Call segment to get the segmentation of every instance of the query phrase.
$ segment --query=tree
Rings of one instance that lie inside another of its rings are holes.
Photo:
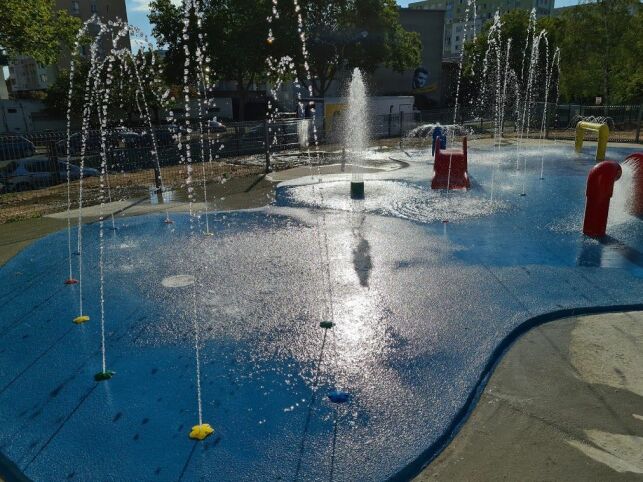
[[[154,0],[151,4],[150,21],[153,26],[153,34],[159,44],[167,47],[166,63],[167,81],[173,84],[182,84],[185,59],[184,42],[189,42],[189,51],[194,54],[199,35],[203,35],[207,42],[206,58],[210,60],[209,65],[217,78],[236,82],[239,99],[239,118],[244,121],[245,114],[244,110],[249,91],[255,83],[266,78],[266,61],[270,47],[267,41],[268,27],[266,19],[270,14],[272,4],[271,0],[206,0],[199,2],[203,13],[202,28],[198,29],[195,12],[187,12],[190,19],[187,39],[183,39],[183,20],[186,16],[185,6],[175,6],[168,0]],[[191,82],[196,82],[196,76],[192,71]],[[191,66],[195,65],[195,59],[192,55]]]
[[[312,76],[313,95],[323,96],[341,69],[357,67],[371,73],[377,66],[386,65],[399,72],[419,64],[421,48],[419,35],[405,31],[400,25],[398,8],[394,0],[300,0],[309,55],[308,62]],[[273,0],[201,0],[204,15],[202,32],[198,32],[192,21],[187,41],[192,43],[199,33],[208,34],[208,56],[213,71],[219,79],[235,81],[240,99],[240,116],[243,120],[243,106],[252,85],[267,78],[266,60],[269,56],[275,59],[290,57],[295,61],[298,80],[304,84],[308,82],[298,29],[298,12],[294,11],[293,2],[279,2],[279,16],[271,25],[275,41],[267,42],[269,24],[265,19],[271,15]],[[153,26],[153,34],[159,43],[168,47],[167,71],[173,74],[168,80],[173,83],[179,83],[185,61],[183,48],[182,21],[186,12],[168,0],[154,0],[151,4],[150,22]]]
[[[557,21],[547,27],[556,38],[561,50],[561,77],[560,81],[561,97],[566,102],[593,103],[596,96],[603,97],[603,104],[618,103],[638,103],[643,101],[643,64],[640,59],[640,53],[643,46],[643,10],[638,0],[588,0],[575,7],[566,10]]]
[[[643,10],[638,0],[588,0],[563,12],[560,17],[547,17],[537,20],[536,32],[546,29],[551,53],[557,45],[561,51],[559,88],[561,102],[594,103],[595,97],[601,96],[604,104],[617,103],[643,103],[643,63],[640,58],[643,47]],[[487,48],[490,23],[486,24],[479,37],[466,45],[465,65],[460,98],[474,100],[476,93],[476,87],[480,82],[476,75],[480,68],[480,62]],[[512,38],[512,53],[509,61],[511,68],[520,74],[529,17],[527,10],[513,10],[502,16],[502,34],[505,39]]]
[[[544,30],[547,34],[539,40],[537,64],[533,70],[531,90],[533,99],[541,100],[545,99],[545,80],[550,73],[558,77],[548,64],[553,59],[553,54],[559,43],[560,19],[545,17],[537,20],[533,26],[533,30],[529,33],[532,19],[530,11],[522,9],[513,9],[500,17],[500,30],[495,32],[491,49],[489,36],[495,20],[486,22],[476,39],[465,44],[462,76],[459,95],[460,113],[471,116],[486,116],[496,96],[496,82],[500,76],[500,82],[505,83],[505,75],[510,76],[506,83],[507,108],[517,105],[518,93],[525,93],[528,87],[530,59],[534,41]],[[500,49],[501,71],[498,77],[497,48]],[[552,96],[548,96],[550,102],[555,100]],[[552,86],[550,94],[556,89]],[[511,47],[507,54],[509,42]]]
[[[155,69],[151,68],[151,56],[156,55],[148,51],[140,51],[132,58],[124,56],[113,59],[108,108],[109,117],[108,124],[113,125],[123,124],[132,126],[136,119],[141,123],[144,113],[143,99],[150,110],[152,121],[159,123],[160,109],[166,107],[163,98],[163,89]],[[66,117],[67,113],[70,85],[70,73],[63,69],[59,74],[53,84],[47,91],[44,101],[48,112],[59,117]],[[82,117],[86,96],[85,89],[91,66],[87,60],[77,55],[74,60],[75,66],[74,84],[71,89],[72,99],[72,121],[77,121]],[[95,78],[96,88],[90,86],[90,92],[98,95],[92,101],[96,107],[104,100],[104,90],[107,86],[107,69],[103,68]],[[133,70],[135,65],[139,73],[143,87],[141,92]],[[91,122],[95,128],[98,122],[93,111]]]
[[[339,0],[331,2],[324,0],[301,0],[309,57],[309,64],[312,77],[312,88],[314,96],[324,96],[333,81],[342,69],[352,70],[355,66],[368,73],[372,73],[378,66],[387,66],[398,72],[402,72],[419,64],[421,55],[421,43],[418,33],[405,31],[400,24],[398,6],[394,0]],[[286,35],[285,42],[292,44],[291,54],[297,61],[299,80],[305,83],[306,77],[299,39]],[[297,25],[295,12],[286,3],[284,15],[291,25]]]
[[[71,16],[65,11],[56,9],[55,0],[0,0],[0,50],[4,49],[10,57],[21,55],[31,56],[38,62],[44,64],[54,64],[58,59],[61,43],[72,46],[76,34],[81,25],[79,19]]]
[[[620,53],[622,60],[620,67],[616,72],[616,77],[615,102],[624,102],[638,104],[643,104],[643,63],[641,60],[641,52],[643,52],[643,8],[638,8],[630,23],[630,28],[626,29],[622,42],[622,49]]]
[[[593,101],[595,96],[603,96],[603,103],[641,101],[642,96],[641,79],[643,75],[643,64],[641,60],[641,37],[643,33],[643,14],[638,0],[596,0],[581,4],[564,12],[562,19],[562,67],[561,92],[566,100],[582,102]]]

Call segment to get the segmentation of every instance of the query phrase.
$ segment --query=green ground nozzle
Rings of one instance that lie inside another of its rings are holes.
[[[322,321],[319,326],[324,329],[329,329],[333,328],[334,324],[332,321]]]
[[[115,371],[107,370],[103,372],[100,372],[94,375],[94,379],[99,382],[101,381],[105,381],[110,379],[115,375]]]
[[[351,199],[353,199],[360,200],[365,198],[365,195],[364,182],[351,182],[350,189],[350,193]]]

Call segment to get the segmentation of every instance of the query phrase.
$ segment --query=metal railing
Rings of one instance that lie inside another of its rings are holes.
[[[100,191],[101,150],[105,143],[106,177],[110,200],[146,195],[157,187],[176,188],[186,184],[186,145],[190,146],[191,158],[195,165],[194,175],[201,181],[215,181],[230,176],[258,173],[300,165],[306,161],[300,154],[311,150],[313,142],[313,119],[281,119],[270,123],[266,121],[222,124],[208,123],[203,136],[199,134],[198,121],[192,123],[193,133],[173,125],[159,126],[151,132],[145,129],[116,127],[109,129],[103,141],[98,131],[87,131],[84,143],[80,132],[74,132],[68,140],[65,131],[48,131],[17,135],[0,134],[0,223],[4,220],[3,214],[28,202],[35,203],[49,211],[64,209],[66,205],[66,184],[68,173],[72,184],[72,207],[76,201],[82,161],[86,190],[85,201],[89,204],[98,202]],[[574,139],[576,121],[592,116],[603,118],[610,126],[610,142],[640,142],[642,106],[577,106],[549,104],[545,133],[547,139]],[[449,125],[453,117],[453,108],[419,112],[376,115],[370,124],[373,139],[404,137],[417,126],[438,122]],[[344,132],[338,119],[317,119],[317,140],[321,145],[341,142]],[[493,119],[478,118],[460,120],[477,137],[491,137],[494,133]],[[544,104],[535,105],[529,133],[521,134],[532,138],[540,138]],[[510,138],[520,134],[509,115],[502,135]]]

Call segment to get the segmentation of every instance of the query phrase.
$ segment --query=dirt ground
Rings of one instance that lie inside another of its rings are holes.
[[[62,211],[67,209],[67,183],[36,190],[16,193],[9,193],[0,195],[0,224],[41,217],[48,214]],[[154,171],[150,169],[135,172],[112,174],[109,180],[110,186],[109,195],[112,201],[124,199],[135,199],[148,196],[153,187]],[[263,167],[258,165],[242,165],[221,163],[205,164],[206,172],[205,178],[209,182],[220,180],[256,175],[263,172]],[[177,188],[185,184],[186,174],[186,167],[182,165],[161,168],[165,188]],[[90,206],[100,204],[100,180],[97,176],[83,180],[83,206]],[[71,208],[75,210],[78,206],[79,194],[79,181],[73,181],[70,185]],[[194,184],[203,182],[203,174],[201,164],[194,166]],[[110,200],[106,191],[105,196],[105,203]]]

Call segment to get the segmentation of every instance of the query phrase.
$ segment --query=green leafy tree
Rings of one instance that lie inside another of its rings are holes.
[[[299,0],[309,54],[308,61],[312,77],[313,95],[323,96],[341,69],[359,67],[369,73],[382,64],[398,71],[402,71],[419,64],[421,49],[419,35],[405,31],[400,25],[398,8],[394,0],[344,0],[329,2],[325,0]],[[199,33],[206,35],[208,42],[208,56],[213,71],[218,79],[235,81],[240,99],[240,116],[243,120],[243,106],[252,85],[267,78],[266,59],[270,56],[276,60],[288,56],[294,60],[298,79],[304,84],[308,83],[298,28],[298,19],[292,2],[279,2],[280,17],[271,24],[275,41],[267,42],[268,26],[266,19],[271,15],[272,0],[202,0],[204,15],[202,32],[197,32],[192,21],[187,41],[194,42]],[[153,33],[158,42],[168,48],[167,61],[168,82],[180,84],[185,61],[182,34],[184,12],[182,7],[173,5],[169,0],[154,0],[151,4],[150,20],[153,26]]]
[[[487,116],[495,93],[495,87],[497,63],[495,50],[489,48],[489,35],[493,24],[492,20],[486,22],[476,40],[465,43],[464,59],[459,97],[460,111],[464,116]],[[509,104],[516,101],[516,86],[522,93],[527,89],[529,63],[532,46],[532,42],[528,35],[530,20],[530,12],[525,9],[513,9],[500,17],[501,80],[507,71],[511,77],[507,85],[507,93]],[[559,19],[546,17],[537,20],[533,35],[538,36],[544,29],[547,33],[546,38],[540,41],[538,64],[535,70],[537,76],[533,81],[533,87],[537,92],[544,94],[545,79],[547,74],[547,58],[552,59],[553,54],[559,43]],[[481,79],[485,57],[487,58],[486,79]],[[451,96],[454,101],[456,85],[456,78],[451,84],[452,89]],[[506,60],[508,40],[511,40],[511,48]],[[536,95],[539,101],[545,96]],[[485,92],[485,97],[481,98],[481,91]],[[554,101],[554,97],[549,97],[550,101]],[[457,72],[452,75],[457,77]]]
[[[630,23],[630,27],[625,31],[622,43],[623,48],[620,54],[622,61],[619,68],[616,72],[616,85],[615,102],[624,102],[638,104],[643,104],[643,62],[641,57],[643,50],[643,8],[638,8]]]
[[[400,73],[416,66],[420,63],[422,45],[418,33],[404,31],[399,21],[399,8],[394,0],[340,0],[332,2],[325,0],[301,0],[305,31],[309,53],[309,65],[312,76],[312,88],[314,96],[324,96],[333,81],[342,69],[351,70],[356,67],[371,74],[378,66],[387,66]],[[299,40],[286,34],[285,42],[291,45],[291,54],[297,61],[299,80],[305,83],[306,78]],[[296,25],[295,14],[287,3],[284,7],[284,17],[292,25]]]
[[[562,70],[561,89],[565,99],[578,102],[593,101],[595,96],[602,96],[606,104],[613,100],[615,77],[618,73],[619,65],[624,59],[622,49],[624,48],[623,41],[632,18],[628,9],[637,2],[628,0],[610,0],[584,3],[563,13],[562,58]]]
[[[142,118],[144,112],[143,99],[147,103],[153,122],[160,123],[160,110],[166,107],[166,100],[163,99],[164,87],[155,70],[151,67],[151,52],[139,51],[133,58],[123,57],[113,62],[108,109],[109,117],[108,122],[109,126],[121,124],[131,126],[138,124],[144,125]],[[51,114],[61,117],[66,117],[67,113],[70,88],[70,73],[64,69],[59,74],[53,84],[47,91],[44,101],[47,109]],[[78,122],[81,117],[85,104],[85,94],[86,84],[90,69],[90,63],[85,59],[76,55],[74,82],[71,92],[72,98],[72,122]],[[92,84],[91,91],[99,95],[93,100],[97,106],[103,101],[103,90],[107,85],[107,69],[102,69],[97,79],[96,90]],[[143,87],[142,93],[133,73],[133,66],[135,62]],[[97,127],[96,112],[92,112],[92,127]]]
[[[55,0],[0,0],[0,50],[5,50],[9,57],[20,55],[27,55],[32,57],[38,62],[44,64],[52,64],[56,62],[59,56],[61,43],[72,46],[76,34],[81,25],[79,19],[71,16],[65,11],[56,8]]]
[[[266,19],[270,14],[272,4],[270,0],[205,0],[200,4],[203,12],[202,28],[198,29],[196,19],[193,12],[187,12],[191,20],[187,39],[183,39],[183,20],[186,16],[185,7],[173,5],[169,0],[154,0],[151,4],[150,21],[153,26],[153,34],[159,43],[167,48],[166,63],[167,80],[172,84],[182,84],[185,58],[184,41],[188,42],[189,51],[193,54],[196,49],[196,42],[201,34],[207,41],[206,57],[210,60],[209,65],[217,78],[236,82],[239,99],[239,115],[242,121],[245,116],[244,109],[249,92],[254,84],[266,78],[266,57],[275,50],[267,43],[268,26]],[[196,83],[197,75],[190,75],[190,81]],[[192,56],[191,65],[196,65]]]
[[[546,17],[538,20],[536,32],[546,29],[551,53],[557,45],[561,50],[560,99],[565,102],[594,103],[595,96],[601,96],[604,103],[638,103],[643,101],[643,63],[640,58],[643,47],[643,10],[637,0],[596,0],[584,2],[567,10],[559,17]],[[525,10],[513,10],[502,16],[502,34],[504,39],[511,38],[513,43],[509,62],[512,69],[520,74],[522,67],[522,58],[527,36],[529,13]],[[476,74],[480,68],[480,62],[487,48],[490,23],[487,23],[479,37],[466,45],[466,56],[462,92],[465,97],[474,98],[478,81]]]
[[[566,100],[581,102],[593,101],[595,96],[602,96],[604,103],[629,102],[641,101],[641,77],[643,77],[643,64],[641,60],[641,37],[643,33],[643,18],[639,0],[598,0],[584,3],[564,12],[561,36],[562,64],[561,92]]]

